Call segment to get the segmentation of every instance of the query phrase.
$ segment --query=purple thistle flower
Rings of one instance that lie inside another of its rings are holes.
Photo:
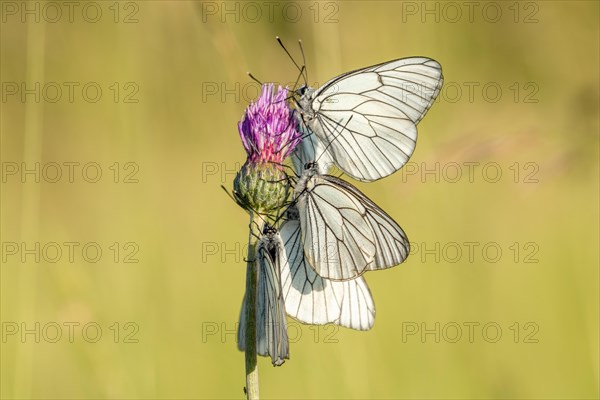
[[[274,86],[271,82],[262,86],[262,91],[257,101],[250,104],[247,108],[243,119],[239,122],[238,127],[241,139],[248,156],[248,161],[253,163],[268,162],[279,164],[289,155],[300,141],[302,136],[298,129],[297,123],[287,102],[288,89],[280,86],[274,95]]]
[[[290,188],[287,175],[282,164],[302,139],[302,134],[299,130],[297,121],[287,101],[288,90],[279,86],[275,93],[274,84],[263,84],[261,93],[256,102],[252,102],[247,108],[243,118],[238,124],[238,128],[241,139],[248,156],[246,162],[236,176],[234,183],[234,198],[244,209],[265,213],[279,210],[289,198]]]

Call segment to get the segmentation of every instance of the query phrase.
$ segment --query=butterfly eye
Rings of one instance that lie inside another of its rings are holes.
[[[303,96],[306,92],[308,89],[309,88],[305,85],[301,86],[297,91],[298,95]]]
[[[307,162],[304,166],[304,169],[307,170],[314,168],[317,164],[315,161],[309,161],[311,162]]]

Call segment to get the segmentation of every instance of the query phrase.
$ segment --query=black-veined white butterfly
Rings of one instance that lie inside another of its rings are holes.
[[[268,226],[261,237],[256,249],[257,284],[256,331],[257,353],[263,356],[270,356],[273,364],[277,366],[282,365],[289,356],[286,313],[301,322],[319,325],[330,323],[358,330],[368,330],[374,325],[375,307],[366,281],[362,277],[340,282],[325,279],[317,275],[313,268],[308,265],[304,256],[304,247],[301,239],[298,212],[294,207],[289,207],[287,214],[287,218],[282,224],[279,233],[275,228]],[[244,296],[238,330],[238,349],[245,351],[246,329],[245,315],[246,299]]]
[[[279,234],[274,227],[267,225],[259,239],[256,249],[255,266],[257,270],[256,317],[256,341],[257,353],[263,356],[270,356],[274,366],[282,365],[289,356],[289,342],[287,332],[287,323],[283,293],[281,283],[281,272],[283,263],[287,263],[284,246]],[[246,343],[246,296],[244,296],[238,330],[238,348],[244,352]]]
[[[416,146],[418,122],[423,118],[440,92],[443,82],[442,69],[437,61],[424,57],[411,57],[390,61],[345,73],[328,81],[318,90],[303,84],[296,92],[295,102],[309,131],[317,137],[311,141],[320,143],[308,146],[316,151],[331,153],[324,158],[330,157],[344,173],[360,181],[373,181],[387,176],[398,170],[408,161]],[[280,40],[276,38],[301,72],[305,73],[305,67],[300,68]],[[319,168],[327,168],[328,163],[324,160]],[[319,153],[312,160],[319,159]]]
[[[280,227],[280,234],[286,250],[287,262],[282,264],[281,278],[286,310],[287,314],[304,323],[320,325],[330,323],[358,330],[368,330],[373,326],[375,315],[375,307],[367,284],[363,277],[342,281],[336,281],[325,279],[319,276],[306,260],[304,253],[304,246],[301,235],[298,211],[293,205],[287,212],[287,218]]]
[[[409,254],[409,242],[402,228],[387,214],[354,186],[337,177],[320,173],[318,162],[307,162],[294,188],[294,201],[298,211],[305,257],[318,275],[324,278],[341,281],[355,278],[367,271],[388,268],[403,262]]]

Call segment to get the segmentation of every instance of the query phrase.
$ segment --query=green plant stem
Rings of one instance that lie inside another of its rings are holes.
[[[245,317],[246,325],[245,330],[246,334],[245,353],[246,385],[247,400],[259,399],[259,388],[256,344],[256,308],[257,286],[257,272],[255,263],[257,239],[253,232],[255,228],[259,231],[255,234],[259,234],[262,230],[264,223],[260,215],[250,212],[250,228],[247,261],[246,290],[246,319]]]

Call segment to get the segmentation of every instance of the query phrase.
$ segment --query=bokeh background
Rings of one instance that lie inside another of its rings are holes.
[[[244,288],[248,216],[219,187],[231,188],[236,169],[246,160],[235,125],[259,86],[245,75],[250,70],[260,81],[295,82],[297,71],[273,38],[279,34],[299,61],[298,38],[303,40],[310,83],[315,86],[345,71],[400,57],[423,54],[442,63],[446,84],[439,99],[419,126],[419,141],[409,169],[360,188],[399,222],[415,244],[413,253],[401,267],[366,275],[377,306],[376,325],[368,332],[292,324],[291,360],[274,369],[268,359],[259,359],[260,390],[264,398],[597,398],[599,394],[599,213],[598,209],[599,5],[594,1],[502,2],[408,2],[380,1],[270,3],[158,1],[74,3],[72,11],[62,3],[2,1],[1,33],[1,155],[2,159],[1,398],[190,398],[243,398],[244,356],[236,347],[234,333]]]

